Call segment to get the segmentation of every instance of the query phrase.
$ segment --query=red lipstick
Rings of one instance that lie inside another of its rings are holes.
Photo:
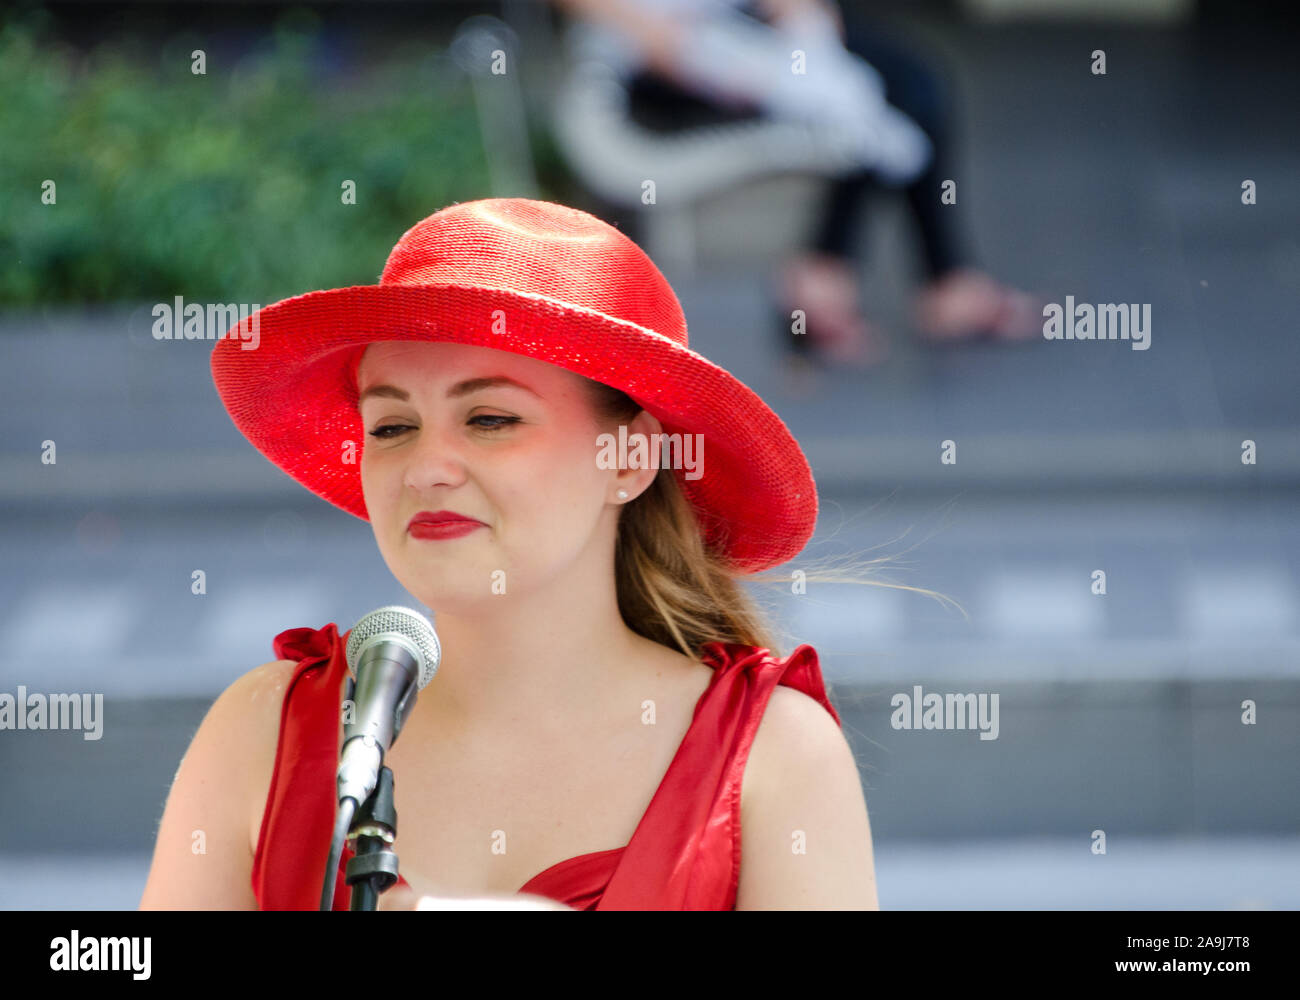
[[[423,539],[447,539],[459,537],[485,525],[479,521],[449,510],[443,510],[435,512],[423,511],[416,514],[408,524],[408,533],[413,537]]]

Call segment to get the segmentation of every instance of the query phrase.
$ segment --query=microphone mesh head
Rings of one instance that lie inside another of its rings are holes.
[[[417,656],[420,669],[418,686],[421,690],[433,677],[439,665],[441,653],[439,641],[432,625],[423,614],[402,606],[386,606],[364,616],[351,630],[346,649],[346,656],[350,672],[356,678],[356,665],[363,648],[376,641],[391,639],[402,642]]]

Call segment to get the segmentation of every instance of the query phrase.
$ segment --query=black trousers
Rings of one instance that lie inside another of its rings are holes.
[[[953,177],[950,161],[950,116],[948,90],[939,73],[907,44],[891,37],[882,27],[866,22],[852,12],[845,12],[845,48],[867,61],[883,78],[886,100],[911,117],[929,137],[935,152],[925,172],[902,190],[919,231],[929,277],[937,278],[955,267],[969,265],[970,258],[954,216],[955,206],[941,204],[941,182]],[[631,119],[647,129],[664,132],[701,125],[753,119],[758,114],[721,108],[663,78],[643,71],[629,81]],[[884,185],[868,170],[836,177],[831,182],[815,228],[811,249],[845,258],[851,256],[864,209]]]

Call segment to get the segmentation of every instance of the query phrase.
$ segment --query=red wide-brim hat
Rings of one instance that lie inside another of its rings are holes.
[[[689,348],[685,317],[674,291],[646,254],[618,229],[580,210],[537,199],[497,198],[454,204],[415,224],[396,244],[377,284],[308,292],[262,308],[228,330],[216,344],[210,361],[216,388],[235,425],[264,456],[312,492],[367,521],[358,461],[345,461],[347,441],[359,450],[366,437],[358,409],[357,369],[366,346],[377,341],[417,340],[477,345],[532,357],[622,390],[662,423],[664,432],[703,435],[703,475],[688,480],[683,469],[672,470],[700,520],[706,543],[738,572],[753,574],[797,556],[813,533],[818,509],[815,485],[807,459],[782,420],[744,383]]]

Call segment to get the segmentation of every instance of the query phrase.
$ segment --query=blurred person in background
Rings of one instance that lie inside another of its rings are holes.
[[[833,178],[809,246],[784,264],[774,283],[773,308],[783,342],[792,349],[834,362],[875,364],[887,357],[888,341],[862,314],[854,259],[863,205],[880,186],[902,189],[921,238],[926,280],[916,297],[913,312],[918,335],[930,342],[956,342],[975,337],[1014,340],[1035,336],[1042,322],[1033,297],[1001,284],[977,267],[949,206],[941,202],[941,182],[952,177],[948,102],[939,76],[920,58],[876,29],[844,18],[832,0],[555,0],[556,5],[581,23],[581,50],[615,69],[627,90],[626,115],[637,125],[660,133],[758,119],[802,121],[830,136],[844,166]],[[806,336],[790,332],[790,313],[795,308],[805,311]],[[791,52],[797,48],[806,53],[806,73],[791,72]]]

